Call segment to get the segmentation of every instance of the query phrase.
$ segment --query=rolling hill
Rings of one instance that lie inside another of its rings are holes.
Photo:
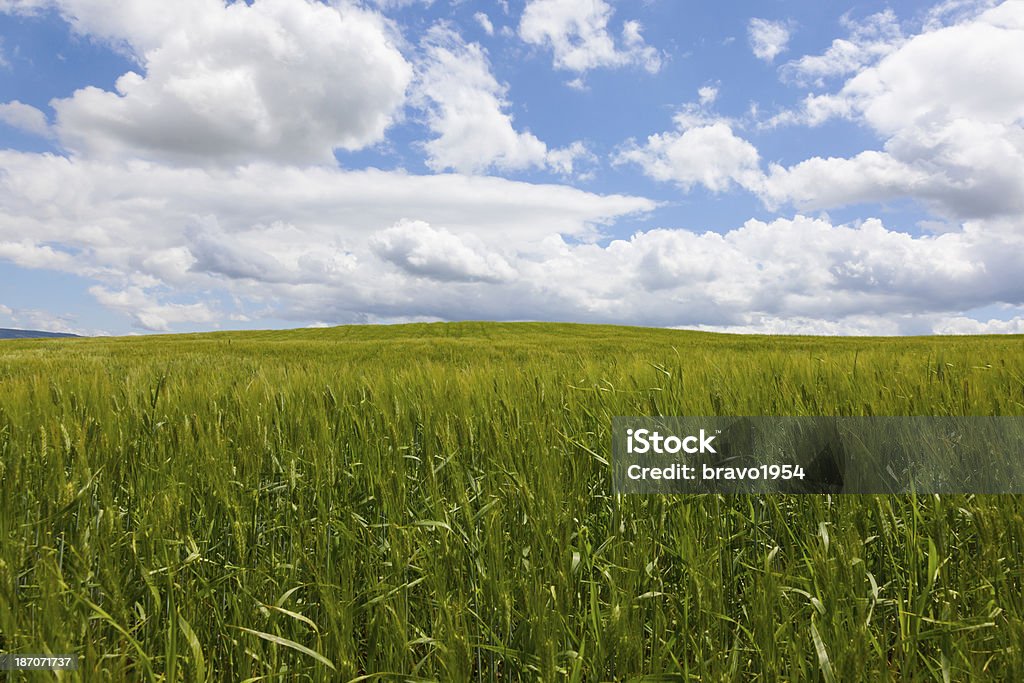
[[[60,338],[77,337],[78,335],[67,333],[53,332],[34,330],[27,330],[4,328],[0,328],[0,339],[22,339],[45,338]]]

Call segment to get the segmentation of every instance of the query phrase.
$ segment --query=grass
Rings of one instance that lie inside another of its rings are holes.
[[[613,497],[608,462],[613,415],[1024,415],[1024,346],[1020,337],[844,339],[745,337],[631,328],[534,324],[465,323],[136,338],[5,342],[0,345],[0,648],[13,652],[79,653],[83,668],[65,680],[481,680],[1024,680],[1024,502],[1011,496],[665,496]]]

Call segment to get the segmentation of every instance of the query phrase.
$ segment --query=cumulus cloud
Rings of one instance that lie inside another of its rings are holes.
[[[369,0],[375,5],[384,9],[390,9],[411,6],[409,5],[421,4],[427,6],[432,5],[434,0]]]
[[[879,133],[895,136],[907,129],[926,130],[934,126],[943,127],[958,120],[992,123],[1019,122],[1024,110],[1024,5],[1021,0],[1010,0],[971,21],[920,34],[911,39],[875,66],[859,73],[845,84],[837,97],[850,101],[852,109]]]
[[[424,56],[418,66],[417,99],[426,110],[428,127],[438,136],[424,144],[428,166],[437,171],[451,169],[465,173],[478,173],[490,169],[519,170],[531,167],[551,167],[558,171],[571,173],[574,159],[585,155],[585,150],[579,144],[560,150],[550,150],[546,144],[530,132],[516,130],[512,117],[507,112],[506,87],[493,76],[485,50],[478,43],[467,43],[450,27],[439,25],[429,30],[423,41]]]
[[[930,332],[925,323],[944,311],[966,310],[991,301],[1017,302],[1024,296],[1024,286],[1009,275],[1024,264],[1020,236],[1005,234],[997,236],[977,225],[960,233],[931,237],[916,237],[888,229],[875,219],[856,225],[834,226],[825,221],[800,216],[768,222],[752,221],[724,234],[660,229],[635,234],[631,239],[614,241],[605,246],[589,245],[552,247],[544,264],[544,286],[568,296],[593,317],[604,320],[627,320],[664,325],[707,325],[746,327],[769,320],[814,321],[835,326],[873,317],[904,332]],[[520,265],[524,277],[530,273]]]
[[[999,4],[1004,0],[942,0],[928,9],[923,24],[924,31],[933,30],[972,19],[982,12]]]
[[[713,86],[705,86],[698,89],[699,103],[702,106],[707,106],[713,104],[717,98],[719,91],[717,87]]]
[[[834,89],[807,99],[802,124],[843,116],[876,132],[884,147],[851,156],[764,165],[741,122],[715,115],[717,85],[707,85],[676,114],[670,129],[620,147],[614,161],[638,165],[651,179],[718,192],[741,186],[773,206],[805,210],[909,196],[927,202],[939,217],[937,234],[912,235],[873,219],[841,225],[800,215],[746,223],[722,234],[674,227],[639,230],[626,239],[608,239],[607,225],[657,208],[649,199],[471,175],[493,170],[541,168],[567,174],[590,153],[580,141],[555,150],[513,119],[506,86],[494,75],[486,51],[443,25],[432,28],[418,45],[403,44],[388,21],[364,6],[283,0],[243,3],[86,0],[0,0],[0,12],[56,8],[78,32],[114,45],[139,65],[110,92],[88,87],[54,103],[55,125],[42,112],[13,101],[0,108],[2,120],[44,134],[51,129],[72,153],[66,156],[0,151],[0,258],[17,266],[68,272],[90,280],[95,301],[151,331],[244,318],[333,322],[461,318],[577,320],[742,331],[888,334],[1019,330],[1024,316],[1024,183],[1022,0],[991,7],[950,0],[940,22],[916,36],[905,36],[890,12],[847,24],[848,42],[786,64],[781,73],[793,83]],[[657,71],[661,56],[645,42],[635,21],[611,28],[612,7],[603,0],[530,0],[518,28],[524,41],[551,48],[556,67],[574,72],[633,64]],[[434,137],[423,144],[431,169],[458,172],[425,177],[401,172],[341,170],[333,161],[332,150],[372,145],[399,114],[408,94]],[[1014,313],[1008,319],[975,320],[966,313],[1001,304]],[[762,59],[775,60],[787,43],[765,39]],[[396,46],[415,56],[415,72]]]
[[[14,231],[6,231],[11,234],[12,240],[0,240],[0,259],[7,260],[29,268],[60,270],[85,273],[77,262],[72,253],[26,238],[16,239]]]
[[[492,36],[494,33],[494,26],[486,13],[482,12],[476,12],[473,17],[488,36]]]
[[[500,282],[512,279],[516,272],[501,255],[488,250],[479,239],[469,235],[460,237],[442,228],[436,229],[424,222],[403,220],[392,227],[374,234],[369,241],[370,249],[379,256],[410,274],[444,282]]]
[[[0,151],[0,258],[22,267],[58,270],[89,278],[102,288],[93,292],[104,304],[132,316],[139,326],[158,328],[207,314],[188,298],[215,291],[247,304],[228,313],[260,315],[264,309],[291,320],[359,320],[410,315],[457,315],[460,298],[442,288],[450,285],[488,286],[513,276],[505,247],[525,247],[557,234],[579,242],[596,239],[603,225],[621,216],[650,211],[657,204],[639,197],[593,194],[564,186],[521,183],[494,178],[453,175],[419,176],[373,170],[354,172],[318,167],[300,168],[261,164],[231,170],[170,167],[146,161],[114,162]],[[423,240],[440,239],[448,256],[430,251]],[[432,226],[417,233],[402,222],[404,218]],[[160,308],[175,303],[187,308]]]
[[[618,41],[610,31],[608,25],[615,10],[604,0],[529,0],[523,12],[519,26],[519,36],[526,43],[551,49],[555,68],[582,73],[599,67],[620,67],[628,65],[637,65],[652,73],[659,71],[662,64],[661,54],[645,42],[641,33],[642,27],[638,21],[629,20],[624,23]]]
[[[941,319],[932,329],[936,334],[953,335],[998,334],[1024,334],[1024,316],[1018,316],[1008,319],[1001,319],[991,318],[986,321],[979,320],[963,316],[952,316]]]
[[[848,157],[812,157],[787,166],[773,162],[762,168],[756,147],[735,132],[735,122],[709,114],[710,92],[702,90],[699,104],[685,105],[675,117],[676,129],[649,136],[644,144],[629,143],[618,156],[618,161],[638,163],[648,177],[677,184],[686,191],[699,184],[718,193],[736,185],[756,194],[770,210],[790,205],[804,212],[912,197],[943,222],[1024,217],[1024,0],[1011,0],[955,23],[905,38],[892,12],[877,13],[858,25],[846,20],[852,40],[835,44],[822,55],[794,60],[781,70],[797,79],[821,80],[854,72],[836,92],[808,96],[801,110],[773,117],[767,127],[787,123],[817,125],[836,117],[862,123],[882,139],[881,150],[867,150]]]
[[[907,128],[922,128],[930,124],[941,124],[959,119],[993,122],[1019,119],[1024,105],[1024,86],[1021,82],[1024,21],[1024,1],[1009,0],[967,21],[923,32],[908,39],[894,37],[889,54],[876,64],[857,73],[832,97],[844,104],[833,108],[834,115],[858,116],[880,133],[892,136]]]
[[[959,23],[933,28],[906,39],[896,33],[888,18],[874,22],[891,28],[871,30],[876,35],[888,35],[889,47],[875,46],[874,55],[886,54],[874,64],[857,71],[837,92],[808,96],[801,111],[787,114],[784,120],[816,125],[836,116],[863,123],[883,140],[882,150],[870,150],[848,158],[812,158],[788,168],[770,167],[762,193],[773,203],[790,201],[803,210],[908,196],[920,200],[941,217],[957,219],[1024,215],[1024,1],[1010,0],[967,19],[958,13]],[[823,75],[839,67],[805,69],[809,63],[797,60],[807,72]]]
[[[444,319],[541,319],[684,326],[757,327],[788,320],[813,330],[863,330],[853,324],[874,317],[900,332],[927,332],[941,321],[993,303],[1024,306],[1024,235],[1010,222],[972,221],[956,232],[915,237],[873,220],[843,226],[801,216],[749,222],[723,234],[672,228],[639,231],[627,239],[600,239],[600,223],[655,206],[636,197],[600,196],[568,188],[453,175],[422,177],[390,173],[252,166],[230,172],[175,168],[139,162],[117,164],[2,152],[0,158],[0,256],[18,265],[72,272],[96,282],[90,291],[101,304],[131,317],[140,328],[162,330],[188,323],[212,323],[230,316],[344,322],[422,317]],[[208,292],[219,292],[221,304],[210,303]]]
[[[764,61],[771,62],[778,55],[786,50],[791,36],[791,30],[788,22],[774,21],[758,18],[752,18],[748,24],[748,38],[751,49],[756,57]]]
[[[650,135],[643,144],[631,140],[620,150],[614,159],[617,164],[632,163],[639,165],[647,176],[663,182],[673,182],[686,192],[699,184],[714,192],[721,192],[737,186],[755,190],[759,188],[763,179],[758,151],[751,143],[735,134],[730,120],[709,113],[707,107],[717,99],[718,89],[706,85],[698,90],[699,104],[687,104],[674,115],[675,130]]]
[[[871,315],[852,315],[833,320],[826,320],[815,318],[766,316],[757,314],[744,316],[742,324],[728,325],[694,325],[687,328],[701,331],[742,334],[849,336],[890,336],[932,334],[943,335],[1010,334],[1024,334],[1024,317],[1015,317],[1007,320],[997,319],[979,320],[964,316],[952,316],[927,314],[901,314],[882,317]]]
[[[113,310],[122,312],[134,318],[141,328],[151,331],[170,331],[173,324],[180,323],[214,323],[223,319],[222,315],[203,302],[189,304],[171,303],[160,303],[144,292],[141,288],[133,287],[118,291],[113,291],[101,286],[93,286],[88,290],[101,304]]]
[[[697,183],[714,192],[721,192],[736,184],[743,186],[756,185],[760,180],[759,154],[752,144],[736,135],[728,123],[719,121],[692,127],[681,127],[675,131],[651,135],[643,145],[631,144],[618,154],[618,163],[631,162],[640,165],[646,175],[657,180],[674,182],[687,192]]]
[[[33,134],[46,137],[50,135],[50,127],[46,115],[36,107],[15,100],[7,103],[0,103],[0,121],[14,128]]]
[[[0,303],[0,327],[67,333],[86,336],[106,335],[105,331],[81,326],[74,316],[57,314],[42,309],[11,307]]]
[[[891,9],[887,9],[858,22],[846,14],[841,19],[841,25],[847,29],[848,37],[834,40],[827,50],[819,55],[807,55],[783,65],[782,73],[788,79],[802,85],[813,85],[823,87],[827,79],[844,76],[854,73],[886,56],[898,48],[905,40],[897,17]]]
[[[324,265],[331,252],[314,250],[308,244],[300,246],[304,238],[300,230],[279,222],[253,230],[226,232],[215,218],[208,216],[185,229],[183,246],[166,250],[159,256],[159,260],[151,260],[143,265],[157,277],[175,277],[175,267],[181,272],[207,274],[232,280],[247,280],[273,283],[284,282],[301,283],[315,281],[324,276]],[[310,267],[320,263],[320,268]]]
[[[837,336],[855,335],[860,336],[894,336],[904,334],[925,334],[929,332],[930,317],[909,315],[890,316],[854,315],[831,320],[793,316],[782,317],[758,314],[742,315],[740,321],[734,324],[718,325],[690,325],[683,328],[700,331],[733,334],[792,335]]]
[[[267,158],[290,163],[333,163],[333,149],[359,149],[381,140],[402,106],[413,70],[396,47],[395,33],[380,15],[346,3],[326,4],[304,0],[259,0],[226,4],[213,0],[184,0],[169,3],[158,0],[53,0],[7,3],[7,12],[52,6],[80,33],[107,42],[126,53],[140,67],[119,77],[113,92],[89,85],[51,103],[56,112],[56,131],[65,147],[90,156],[130,156],[179,162],[234,163]]]
[[[561,185],[543,185],[509,181],[500,178],[451,175],[426,176],[376,170],[354,171],[319,167],[299,168],[257,163],[229,170],[170,167],[150,162],[89,160],[0,150],[0,238],[19,240],[28,234],[40,242],[102,247],[138,242],[149,248],[162,244],[163,231],[150,228],[160,224],[170,237],[208,224],[208,217],[216,217],[218,229],[233,234],[244,228],[284,230],[286,225],[316,226],[318,238],[357,235],[388,227],[409,216],[451,229],[475,231],[480,235],[500,235],[513,232],[526,239],[555,232],[585,239],[597,226],[627,214],[652,210],[657,204],[645,198],[620,195],[597,195]]]
[[[0,12],[11,14],[28,15],[37,13],[50,4],[50,0],[0,0]]]
[[[568,146],[554,149],[549,149],[545,158],[547,166],[552,170],[564,176],[576,174],[578,178],[583,178],[585,174],[577,172],[580,162],[593,163],[597,161],[596,155],[590,151],[582,141],[575,141]]]

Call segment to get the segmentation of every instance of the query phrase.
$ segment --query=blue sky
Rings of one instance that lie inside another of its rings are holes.
[[[1024,1],[944,0],[939,3],[685,2],[586,0],[382,0],[366,2],[180,0],[0,0],[0,325],[111,334],[422,320],[531,319],[674,326],[740,332],[867,334],[1024,332]]]

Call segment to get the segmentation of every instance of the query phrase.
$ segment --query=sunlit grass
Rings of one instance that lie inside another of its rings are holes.
[[[742,337],[641,329],[558,325],[461,323],[102,340],[0,342],[0,647],[10,651],[81,654],[85,680],[554,680],[614,680],[661,674],[696,680],[1024,680],[1024,504],[1015,497],[613,497],[608,466],[612,415],[1024,415],[1024,345],[1020,337],[849,339]]]

